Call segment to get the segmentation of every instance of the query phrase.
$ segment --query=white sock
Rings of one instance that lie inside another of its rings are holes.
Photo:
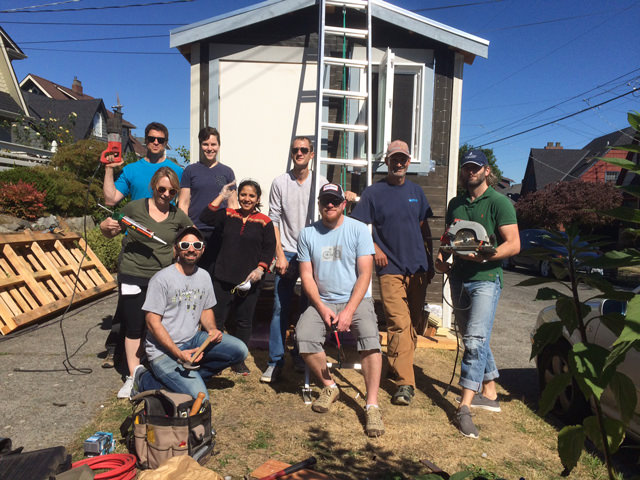
[[[333,384],[329,385],[329,388],[338,388],[337,384],[334,382]]]
[[[380,407],[376,404],[367,404],[366,407],[367,412],[370,408],[378,408]]]

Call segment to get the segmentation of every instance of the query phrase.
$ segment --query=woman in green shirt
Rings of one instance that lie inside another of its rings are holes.
[[[140,364],[142,354],[141,339],[145,330],[145,317],[142,307],[145,299],[148,282],[155,273],[173,262],[173,241],[177,233],[193,223],[188,216],[171,203],[179,192],[179,180],[177,174],[169,167],[160,167],[151,179],[152,197],[130,202],[121,209],[120,213],[139,223],[153,232],[156,238],[150,238],[137,230],[129,229],[123,239],[118,265],[119,299],[125,333],[125,352],[129,373],[123,386],[118,393],[118,398],[129,398],[133,385],[134,371]],[[108,238],[112,238],[127,228],[123,223],[108,217],[100,225],[102,234]]]

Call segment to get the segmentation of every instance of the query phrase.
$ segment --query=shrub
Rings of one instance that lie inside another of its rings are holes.
[[[86,140],[80,140],[71,144],[61,146],[54,155],[51,160],[51,166],[58,168],[58,169],[74,173],[77,178],[82,180],[89,178],[95,174],[101,182],[104,175],[104,169],[99,167],[100,165],[99,160],[101,153],[106,147],[106,143],[95,139],[88,139]]]
[[[118,258],[121,248],[122,234],[110,239],[103,236],[99,227],[97,227],[87,232],[87,241],[90,247],[98,257],[105,267],[111,272],[117,272],[117,267]]]
[[[99,218],[97,211],[96,204],[102,197],[102,190],[100,181],[93,179],[89,188],[89,197],[87,202],[87,185],[77,179],[76,174],[70,171],[58,170],[49,166],[40,166],[36,167],[19,167],[0,172],[0,182],[16,183],[20,180],[32,184],[40,191],[46,191],[46,197],[43,203],[46,210],[51,214],[63,216],[81,216],[87,214]]]
[[[4,182],[0,182],[0,210],[4,213],[20,218],[30,220],[35,220],[45,212],[44,202],[47,193],[39,191],[33,184],[27,183],[19,179],[16,183]]]

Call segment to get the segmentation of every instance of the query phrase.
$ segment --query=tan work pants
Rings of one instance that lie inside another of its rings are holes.
[[[386,274],[379,277],[383,304],[387,319],[387,354],[391,369],[397,376],[397,386],[410,385],[415,387],[415,380],[413,366],[414,352],[417,341],[417,335],[414,325],[418,324],[423,314],[425,297],[428,283],[427,273],[417,273],[413,275],[398,275]]]

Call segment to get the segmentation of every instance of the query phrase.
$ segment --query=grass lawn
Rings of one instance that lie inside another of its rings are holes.
[[[215,451],[207,466],[222,475],[241,479],[270,458],[293,464],[313,454],[319,460],[316,469],[340,479],[379,479],[412,478],[429,472],[419,461],[425,458],[451,473],[471,467],[491,478],[539,480],[561,479],[562,467],[556,452],[557,430],[534,413],[535,405],[528,405],[501,389],[502,413],[479,411],[473,419],[481,432],[478,440],[464,438],[449,422],[457,406],[454,399],[460,392],[455,384],[446,398],[441,393],[450,379],[455,352],[421,349],[416,351],[417,392],[411,407],[392,406],[389,401],[396,388],[390,380],[382,381],[380,403],[387,433],[379,438],[368,438],[364,432],[364,382],[360,373],[352,370],[338,370],[334,377],[343,391],[340,398],[328,414],[316,414],[303,402],[299,391],[304,379],[287,364],[284,374],[290,378],[272,386],[259,383],[259,371],[266,366],[266,351],[254,351],[247,363],[253,372],[247,377],[239,377],[226,372],[210,381],[213,425],[217,432]],[[129,402],[115,399],[106,403],[93,422],[83,430],[69,447],[76,459],[82,457],[82,441],[97,430],[119,432],[119,425],[130,411]],[[606,471],[598,458],[584,454],[569,479],[606,479]],[[116,451],[126,452],[120,443]]]

